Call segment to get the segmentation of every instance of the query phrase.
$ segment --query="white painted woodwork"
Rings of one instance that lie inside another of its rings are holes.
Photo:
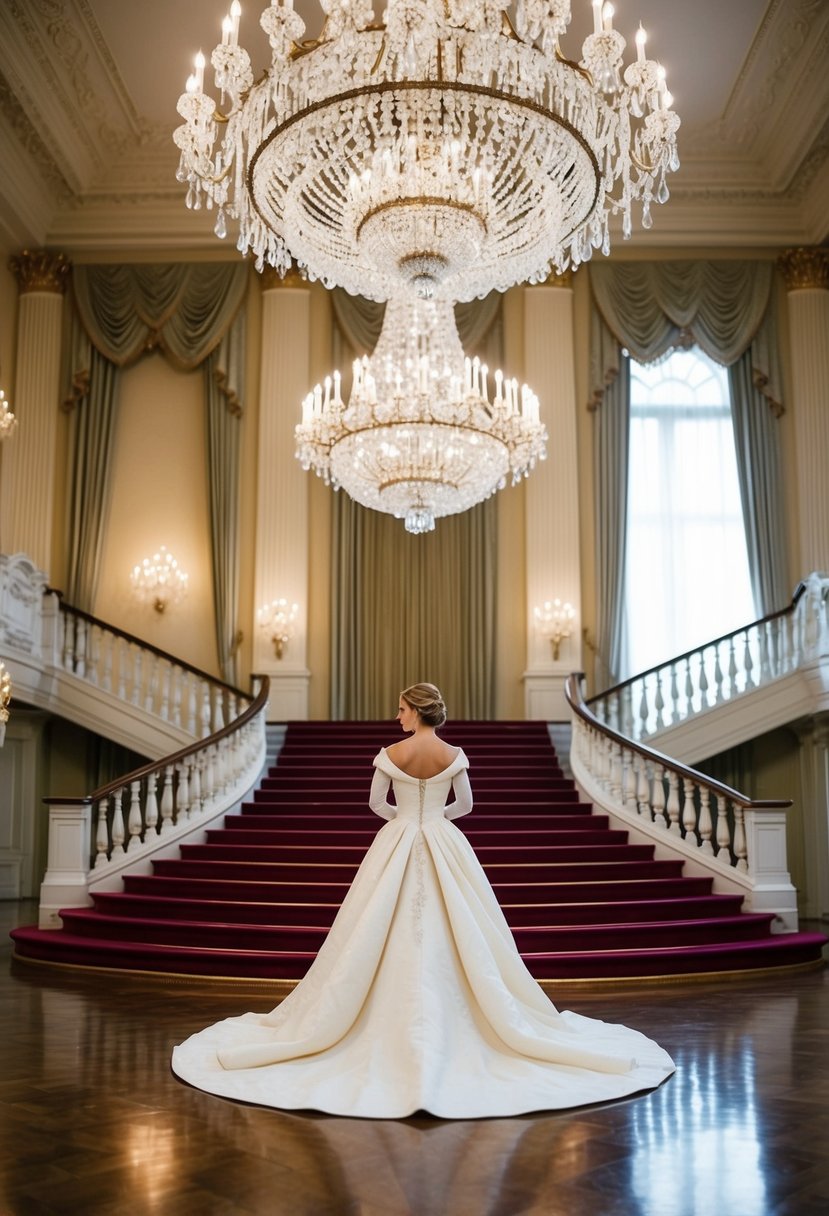
[[[791,353],[790,358],[792,393],[791,413],[795,439],[800,568],[829,572],[829,422],[826,393],[829,386],[829,290],[815,287],[790,290],[787,296]]]

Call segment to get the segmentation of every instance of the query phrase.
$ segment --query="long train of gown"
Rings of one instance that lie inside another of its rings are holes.
[[[444,772],[421,781],[398,769],[382,749],[375,761],[372,809],[393,817],[378,831],[320,951],[300,985],[269,1014],[248,1013],[213,1024],[173,1049],[172,1068],[182,1080],[219,1096],[285,1109],[313,1109],[334,1114],[376,1118],[402,1118],[422,1109],[445,1118],[507,1116],[605,1101],[658,1086],[675,1068],[667,1052],[639,1032],[555,1008],[524,966],[496,897],[467,839],[446,816],[463,812],[468,763],[462,751]],[[385,790],[392,782],[397,806],[375,800],[378,778]],[[445,806],[454,782],[457,802]]]

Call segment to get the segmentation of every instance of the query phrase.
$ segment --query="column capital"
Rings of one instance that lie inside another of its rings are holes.
[[[829,247],[799,247],[785,251],[778,259],[778,264],[783,275],[786,287],[789,292],[808,289],[829,290]]]
[[[35,292],[61,294],[65,292],[71,264],[64,254],[51,252],[46,250],[24,250],[18,255],[10,257],[8,265],[16,279],[20,295]]]
[[[309,285],[307,280],[293,265],[283,276],[272,266],[265,266],[260,274],[261,287],[262,293],[273,290],[308,289]]]

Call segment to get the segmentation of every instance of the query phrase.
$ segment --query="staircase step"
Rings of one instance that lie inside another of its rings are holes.
[[[366,852],[366,845],[315,838],[311,844],[307,841],[295,844],[256,842],[251,844],[231,842],[224,838],[216,839],[217,833],[207,844],[181,845],[181,860],[188,861],[260,862],[264,863],[359,864]],[[532,846],[483,844],[476,847],[477,856],[485,867],[490,864],[504,864],[579,863],[647,861],[653,859],[654,845],[607,844],[600,838],[595,843],[571,846],[535,842]]]

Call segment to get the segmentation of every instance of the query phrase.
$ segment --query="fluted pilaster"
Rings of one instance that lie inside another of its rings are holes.
[[[524,288],[524,374],[528,383],[538,395],[549,438],[547,460],[536,467],[526,483],[526,541],[527,669],[525,675],[525,711],[528,718],[565,719],[569,716],[563,694],[567,673],[580,666],[580,571],[576,415],[573,324],[573,294],[570,275],[552,277],[543,284]],[[537,633],[533,608],[554,598],[573,604],[576,614],[571,637],[561,643],[558,658],[554,659],[550,641]]]
[[[62,255],[41,251],[26,251],[10,259],[9,265],[18,283],[19,297],[16,373],[13,398],[18,425],[14,434],[4,445],[0,481],[0,550],[10,553],[25,552],[39,568],[48,573],[51,568],[55,461],[59,410],[63,298],[71,263]]]
[[[786,252],[778,261],[787,287],[793,400],[791,406],[796,451],[799,531],[799,569],[804,573],[814,570],[829,571],[829,408],[829,248],[798,248]]]
[[[301,401],[309,389],[310,295],[308,284],[293,272],[282,279],[267,270],[262,277],[263,292],[259,424],[257,522],[255,566],[255,609],[280,597],[298,605],[299,611],[293,638],[288,643],[280,660],[275,657],[273,646],[255,625],[256,645],[255,670],[270,674],[272,690],[269,717],[272,721],[307,718],[308,708],[307,630],[308,626],[309,476],[295,458],[294,428],[300,416]]]

